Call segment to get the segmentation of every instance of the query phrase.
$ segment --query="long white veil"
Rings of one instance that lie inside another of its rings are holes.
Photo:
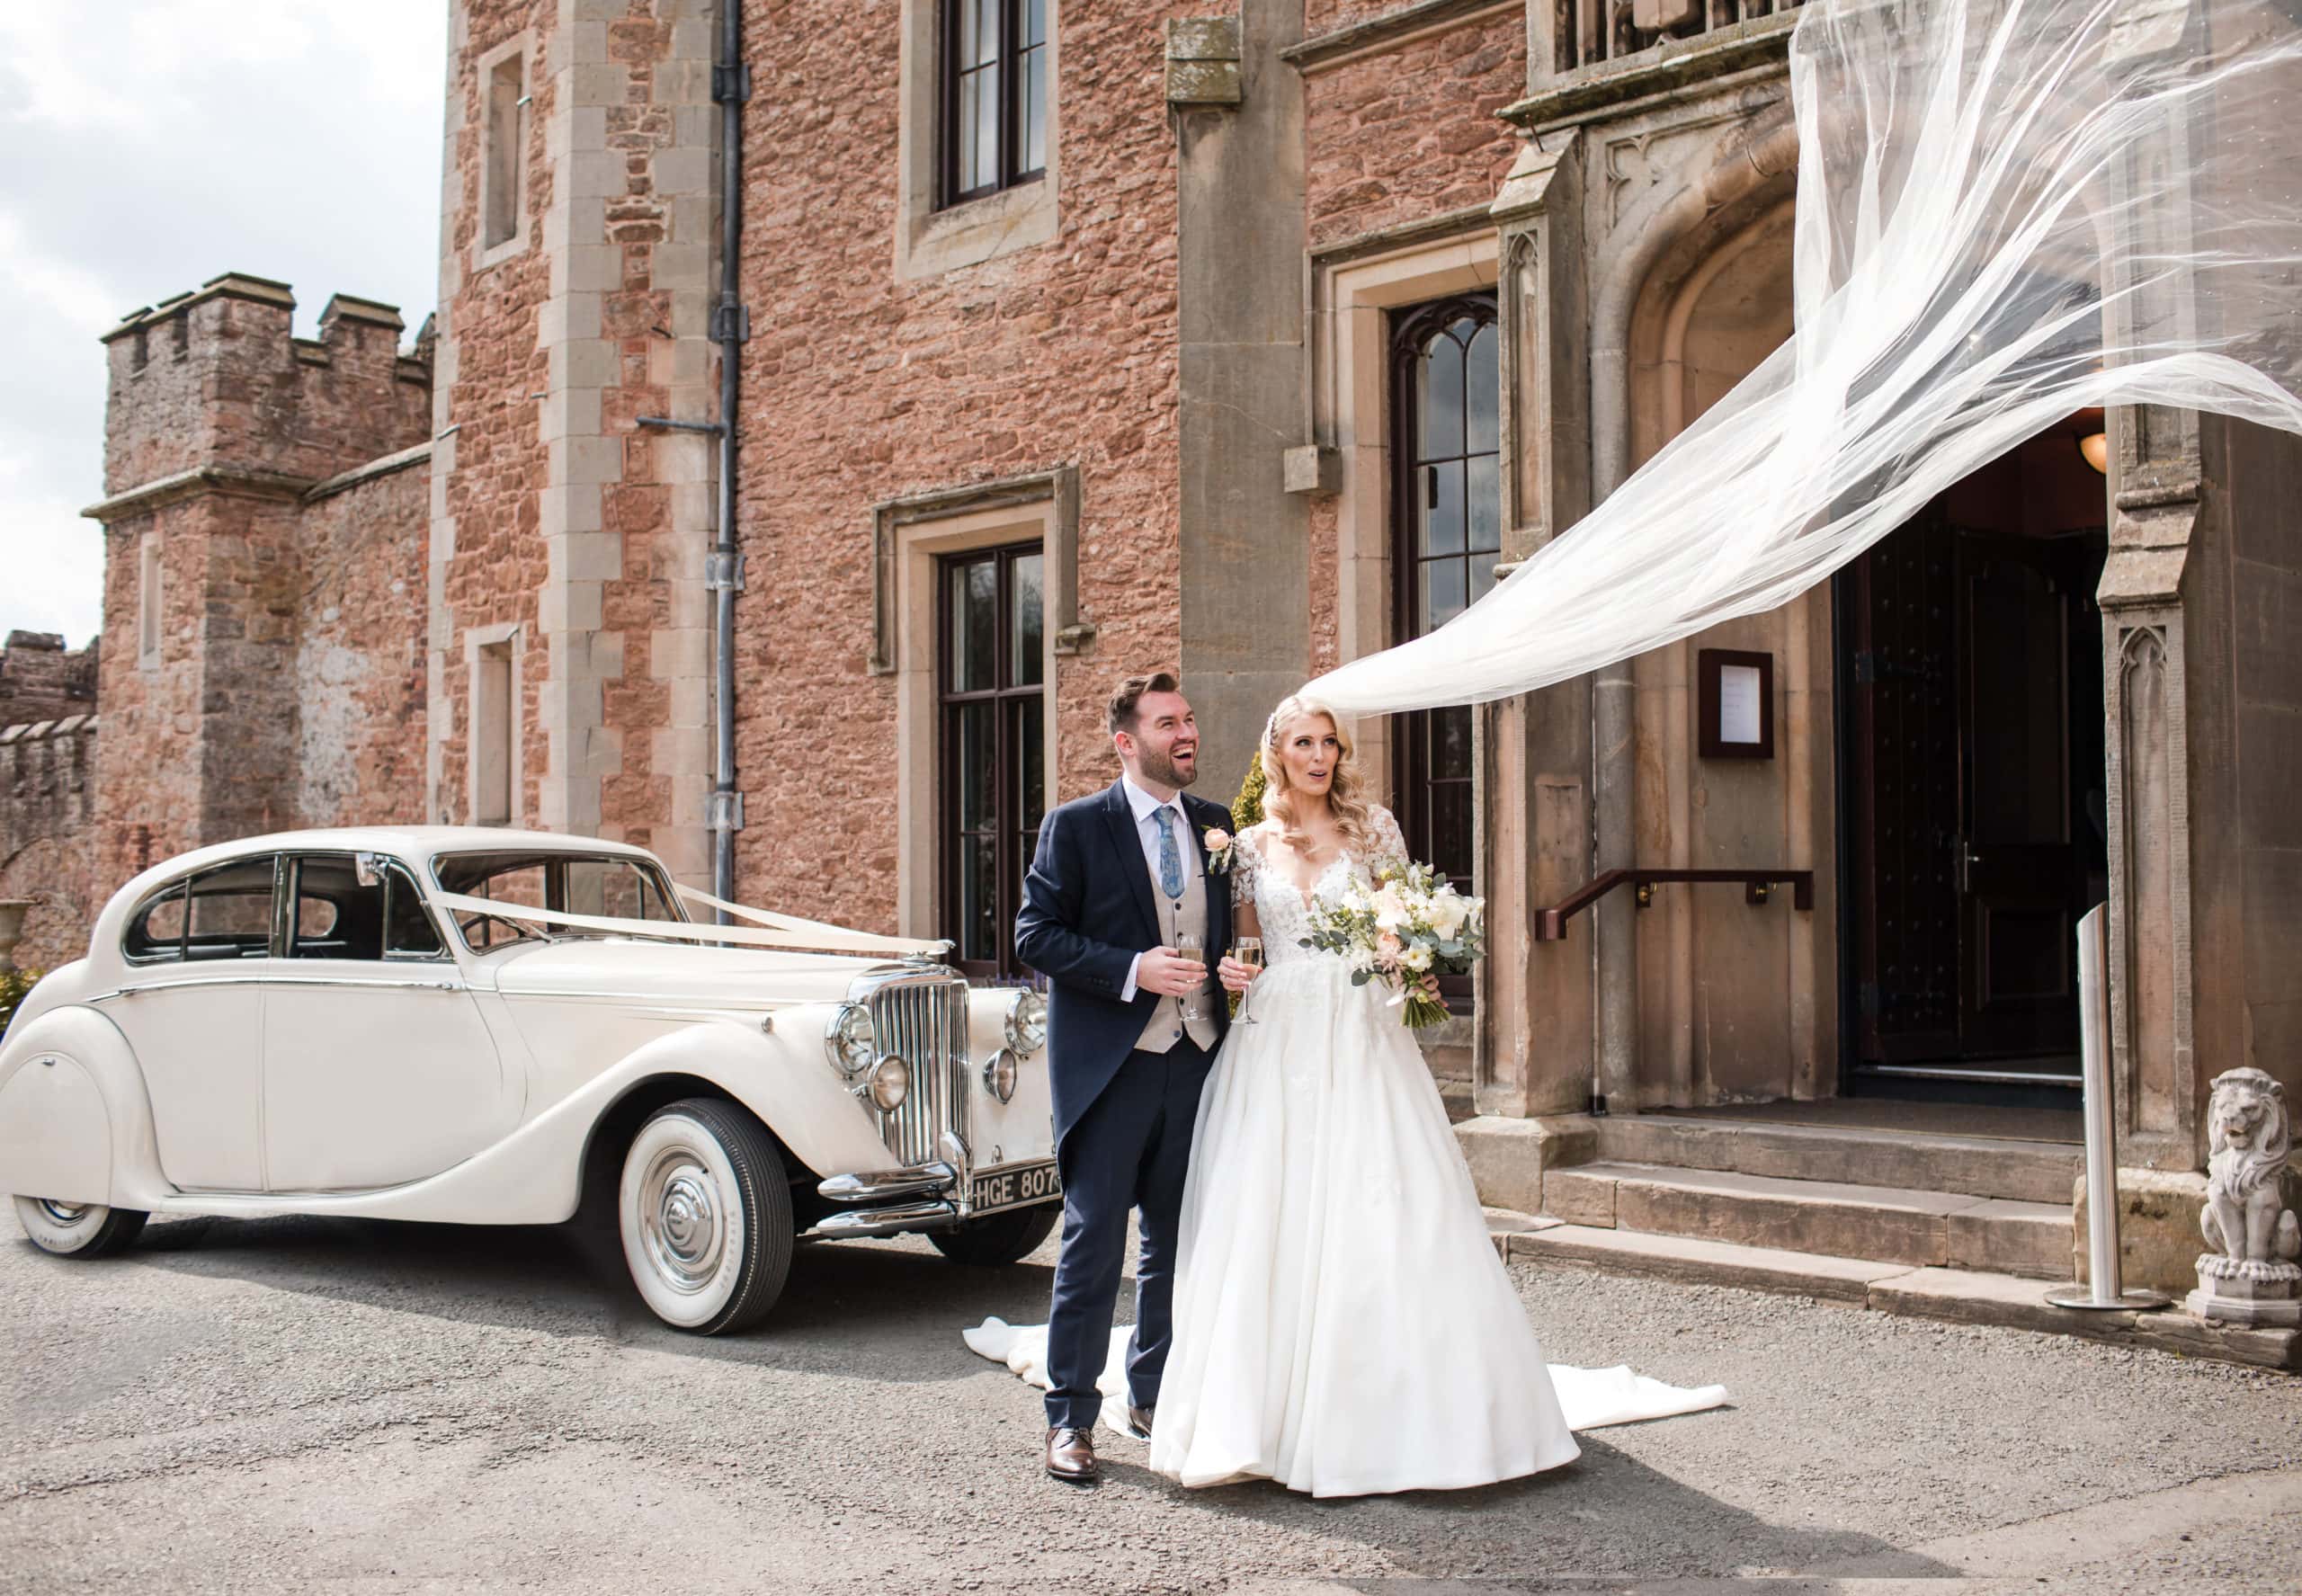
[[[1327,673],[1307,691],[1353,714],[1488,700],[1539,688],[1789,600],[1844,565],[1976,468],[2085,406],[2149,404],[2216,412],[2302,433],[2302,27],[2287,0],[1810,0],[1791,40],[1791,90],[1799,138],[1792,339],[1585,517],[1442,629]]]

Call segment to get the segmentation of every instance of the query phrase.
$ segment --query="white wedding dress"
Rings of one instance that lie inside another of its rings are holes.
[[[1149,1466],[1190,1487],[1263,1477],[1320,1497],[1479,1485],[1557,1467],[1579,1456],[1572,1431],[1723,1404],[1723,1388],[1681,1390],[1619,1370],[1550,1370],[1489,1235],[1470,1176],[1423,1057],[1381,983],[1354,987],[1341,957],[1304,948],[1312,902],[1261,859],[1250,833],[1235,850],[1234,897],[1253,893],[1268,962],[1251,995],[1254,1024],[1233,1023],[1201,1097],[1183,1202],[1171,1349],[1155,1411]],[[1044,1386],[1044,1329],[990,1322],[966,1335],[970,1347]],[[1314,885],[1312,899],[1363,866],[1345,853]],[[1376,810],[1377,847],[1405,856],[1395,820]],[[1117,1330],[1106,1394],[1124,1391]]]

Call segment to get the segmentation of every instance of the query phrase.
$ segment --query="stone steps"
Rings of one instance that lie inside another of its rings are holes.
[[[2177,1312],[2080,1311],[2056,1307],[2045,1302],[2041,1281],[2008,1273],[1852,1258],[1646,1232],[1563,1224],[1490,1210],[1490,1226],[1499,1251],[1509,1262],[1795,1295],[1896,1315],[2055,1333],[2269,1369],[2302,1369],[2302,1330],[2228,1327]]]
[[[1604,1116],[1592,1120],[1597,1157],[1608,1161],[1964,1194],[2034,1203],[2069,1204],[2083,1166],[2083,1148],[2072,1144],[1659,1114]]]
[[[1546,1170],[1541,1180],[1541,1211],[1573,1226],[1703,1240],[1784,1253],[1869,1261],[1883,1265],[1950,1267],[2046,1279],[2070,1279],[2073,1214],[2067,1203],[2034,1202],[1966,1193],[1605,1160]]]

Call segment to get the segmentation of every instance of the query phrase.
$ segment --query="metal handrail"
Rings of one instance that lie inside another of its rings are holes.
[[[1771,886],[1788,884],[1793,888],[1793,907],[1809,913],[1815,905],[1812,870],[1670,869],[1635,868],[1606,870],[1560,904],[1537,912],[1535,941],[1554,941],[1565,938],[1566,922],[1619,886],[1633,886],[1639,908],[1651,906],[1653,885],[1664,883],[1738,883],[1744,887],[1746,903],[1755,905],[1768,903]]]

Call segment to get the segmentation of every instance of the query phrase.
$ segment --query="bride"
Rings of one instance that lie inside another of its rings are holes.
[[[1191,1487],[1262,1476],[1319,1497],[1478,1485],[1556,1467],[1579,1456],[1536,1338],[1490,1238],[1470,1176],[1423,1056],[1382,983],[1354,985],[1342,956],[1301,948],[1315,898],[1406,849],[1392,814],[1363,798],[1349,733],[1321,703],[1290,697],[1271,716],[1262,745],[1266,818],[1236,839],[1232,887],[1241,932],[1263,938],[1269,964],[1251,983],[1230,966],[1226,985],[1249,991],[1253,1023],[1235,1023],[1202,1092],[1184,1196],[1170,1353],[1151,1440],[1150,1467]]]
[[[1267,724],[1261,749],[1266,818],[1235,839],[1230,891],[1241,934],[1261,936],[1269,961],[1260,974],[1226,959],[1223,984],[1247,994],[1253,1022],[1233,1023],[1200,1092],[1182,1203],[1170,1347],[1149,1434],[1151,1468],[1193,1488],[1263,1477],[1320,1497],[1476,1486],[1557,1467],[1580,1455],[1572,1431],[1697,1411],[1726,1403],[1722,1387],[1675,1388],[1630,1372],[1549,1367],[1491,1240],[1471,1178],[1423,1058],[1383,984],[1353,985],[1342,956],[1302,947],[1315,902],[1406,851],[1394,816],[1363,798],[1350,733],[1325,705],[1300,696],[1284,700]],[[971,1349],[1047,1386],[1045,1331],[992,1320],[964,1334]],[[1126,1390],[1127,1326],[1113,1331],[1102,1390]]]

